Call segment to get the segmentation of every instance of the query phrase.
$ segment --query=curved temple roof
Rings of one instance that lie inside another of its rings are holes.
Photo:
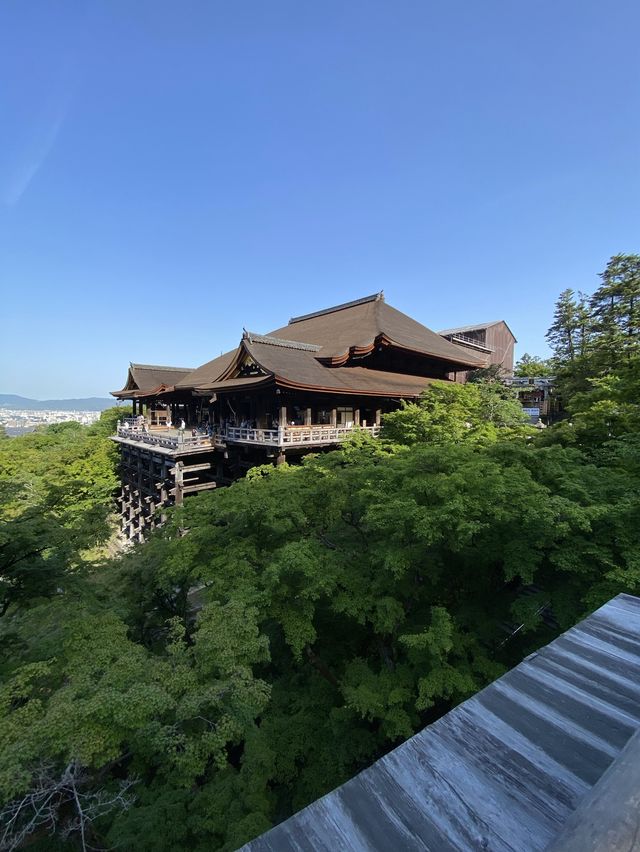
[[[132,362],[129,367],[127,379],[122,390],[110,392],[112,396],[130,398],[132,394],[139,395],[152,392],[161,387],[168,387],[172,386],[192,372],[193,368],[138,364]]]
[[[443,362],[453,371],[483,367],[486,362],[483,357],[450,342],[423,325],[385,303],[382,292],[357,300],[292,319],[287,325],[264,335],[245,331],[239,347],[199,367],[175,383],[175,389],[192,389],[200,393],[246,386],[246,381],[234,377],[233,373],[244,354],[249,355],[266,376],[272,377],[279,385],[328,392],[351,394],[418,397],[432,379],[425,377],[369,369],[365,366],[343,367],[350,357],[367,355],[379,347],[387,347]]]

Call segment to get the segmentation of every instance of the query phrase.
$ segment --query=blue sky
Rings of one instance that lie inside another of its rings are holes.
[[[640,7],[636,0],[465,0],[331,0],[137,1],[8,0],[0,5],[0,267],[1,304],[0,391],[38,397],[102,395],[123,385],[129,361],[195,366],[237,344],[243,328],[265,332],[293,316],[384,289],[387,301],[433,328],[505,318],[519,339],[519,350],[546,354],[544,337],[558,292],[567,286],[591,291],[611,254],[640,250],[640,66],[637,47]]]

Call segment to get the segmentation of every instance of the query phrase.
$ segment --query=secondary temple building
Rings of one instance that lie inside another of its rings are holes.
[[[512,371],[514,337],[503,321],[437,333],[387,304],[380,293],[289,320],[289,324],[264,335],[244,330],[237,348],[195,369],[131,364],[124,387],[111,395],[133,404],[133,417],[122,420],[113,439],[121,445],[122,490],[120,495],[122,527],[127,537],[142,539],[147,528],[155,526],[164,506],[181,503],[185,495],[230,483],[254,465],[289,461],[305,453],[335,446],[359,427],[377,436],[383,414],[396,409],[402,400],[416,400],[432,380],[465,381],[469,371],[499,363],[508,374]]]

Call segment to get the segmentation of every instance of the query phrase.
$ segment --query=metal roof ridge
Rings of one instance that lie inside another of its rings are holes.
[[[293,349],[315,352],[319,351],[322,347],[318,345],[296,341],[289,340],[268,335],[257,334],[244,330],[242,337],[250,343],[259,343]]]
[[[314,312],[290,318],[289,325],[302,321],[325,315],[353,307],[370,302],[377,301],[384,301],[384,290],[380,292],[358,299],[327,308]]]
[[[186,372],[192,372],[198,368],[188,367],[190,368],[182,367],[178,367],[162,365],[141,364],[139,363],[130,362],[130,367],[137,369],[167,370],[171,371]]]

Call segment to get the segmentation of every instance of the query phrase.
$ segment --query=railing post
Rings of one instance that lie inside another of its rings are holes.
[[[281,426],[279,426],[277,432],[277,438],[278,446],[282,446],[284,442],[284,428]]]

